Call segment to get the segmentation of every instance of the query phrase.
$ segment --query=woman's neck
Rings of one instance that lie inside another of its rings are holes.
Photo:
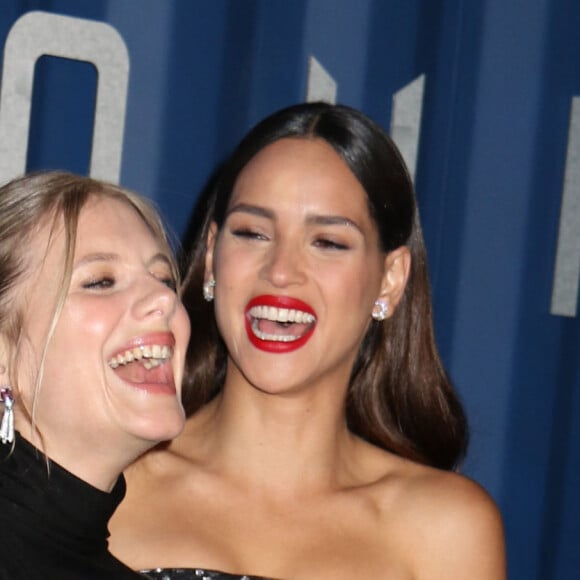
[[[112,490],[120,475],[137,457],[146,451],[148,447],[140,448],[135,444],[132,449],[127,442],[106,442],[96,436],[94,441],[87,441],[73,435],[68,436],[63,433],[51,436],[46,434],[41,437],[38,431],[29,424],[19,426],[21,436],[43,453],[51,460],[77,477],[101,491],[108,492]]]
[[[272,492],[313,493],[326,488],[340,486],[349,475],[361,442],[349,432],[346,424],[343,404],[338,393],[321,390],[287,394],[264,393],[252,387],[236,385],[228,383],[216,398],[188,421],[184,433],[172,445],[173,450],[183,455],[200,454],[195,459],[224,472],[255,489],[257,485],[269,488]]]

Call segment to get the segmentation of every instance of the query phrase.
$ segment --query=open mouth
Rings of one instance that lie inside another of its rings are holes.
[[[283,308],[278,308],[271,306],[255,306],[249,310],[249,314],[252,319],[251,325],[253,331],[259,339],[271,341],[290,342],[300,339],[306,333],[310,330],[316,320],[315,316],[309,313],[300,310]]]
[[[246,326],[251,342],[260,349],[272,352],[286,352],[304,345],[311,336],[316,324],[316,317],[312,308],[302,301],[290,297],[260,296],[251,300],[246,309]]]
[[[118,353],[107,361],[108,366],[123,380],[138,387],[167,392],[175,392],[172,365],[168,364],[173,354],[173,350],[169,345],[155,344],[137,346]]]
[[[172,349],[166,345],[143,345],[141,346],[132,348],[120,353],[113,357],[108,361],[108,365],[113,369],[134,362],[142,363],[144,367],[148,370],[162,364],[172,357]]]

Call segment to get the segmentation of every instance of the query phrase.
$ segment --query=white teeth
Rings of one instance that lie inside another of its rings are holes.
[[[315,316],[310,313],[294,309],[278,308],[271,306],[254,306],[249,311],[250,316],[256,319],[266,319],[275,322],[279,322],[283,323],[288,322],[292,322],[304,324],[310,324],[316,321]]]
[[[282,334],[269,334],[262,331],[258,328],[259,320],[268,320],[273,322],[284,323],[313,324],[316,320],[315,316],[310,313],[295,309],[281,308],[271,306],[262,305],[252,307],[249,311],[249,315],[253,318],[251,326],[254,334],[260,339],[265,341],[292,342],[299,339],[302,335],[302,332],[298,335]]]
[[[296,336],[292,335],[277,335],[265,333],[259,330],[258,325],[258,321],[256,318],[252,323],[252,330],[255,335],[261,340],[267,341],[290,342],[294,341],[300,338],[300,335]]]
[[[146,359],[143,365],[148,370],[156,367],[168,360],[172,355],[172,350],[168,345],[145,345],[127,350],[113,357],[108,361],[108,365],[114,369],[121,365],[125,365],[134,361],[140,361]]]

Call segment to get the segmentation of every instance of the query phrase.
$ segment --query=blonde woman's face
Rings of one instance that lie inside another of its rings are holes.
[[[185,352],[190,332],[188,316],[176,294],[168,256],[134,209],[120,201],[106,198],[92,198],[82,210],[79,219],[71,282],[63,308],[48,346],[39,390],[35,393],[36,371],[42,358],[62,279],[65,244],[63,228],[60,224],[47,249],[48,227],[41,231],[30,247],[31,271],[25,290],[25,335],[18,369],[18,385],[23,402],[29,410],[35,409],[35,422],[44,438],[48,456],[68,467],[89,450],[111,454],[128,447],[143,451],[157,442],[174,437],[182,429],[184,418],[180,394]]]

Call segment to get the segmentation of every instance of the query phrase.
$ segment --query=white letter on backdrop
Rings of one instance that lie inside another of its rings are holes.
[[[572,102],[570,120],[560,220],[558,241],[550,312],[554,315],[576,317],[580,266],[580,97],[573,97]]]
[[[98,75],[96,105],[90,168],[90,176],[118,183],[120,174],[129,70],[129,59],[126,45],[117,31],[107,23],[37,11],[32,11],[19,18],[11,28],[5,44],[0,103],[0,184],[24,173],[26,163],[35,63],[41,56],[48,55],[88,62],[96,67]]]

